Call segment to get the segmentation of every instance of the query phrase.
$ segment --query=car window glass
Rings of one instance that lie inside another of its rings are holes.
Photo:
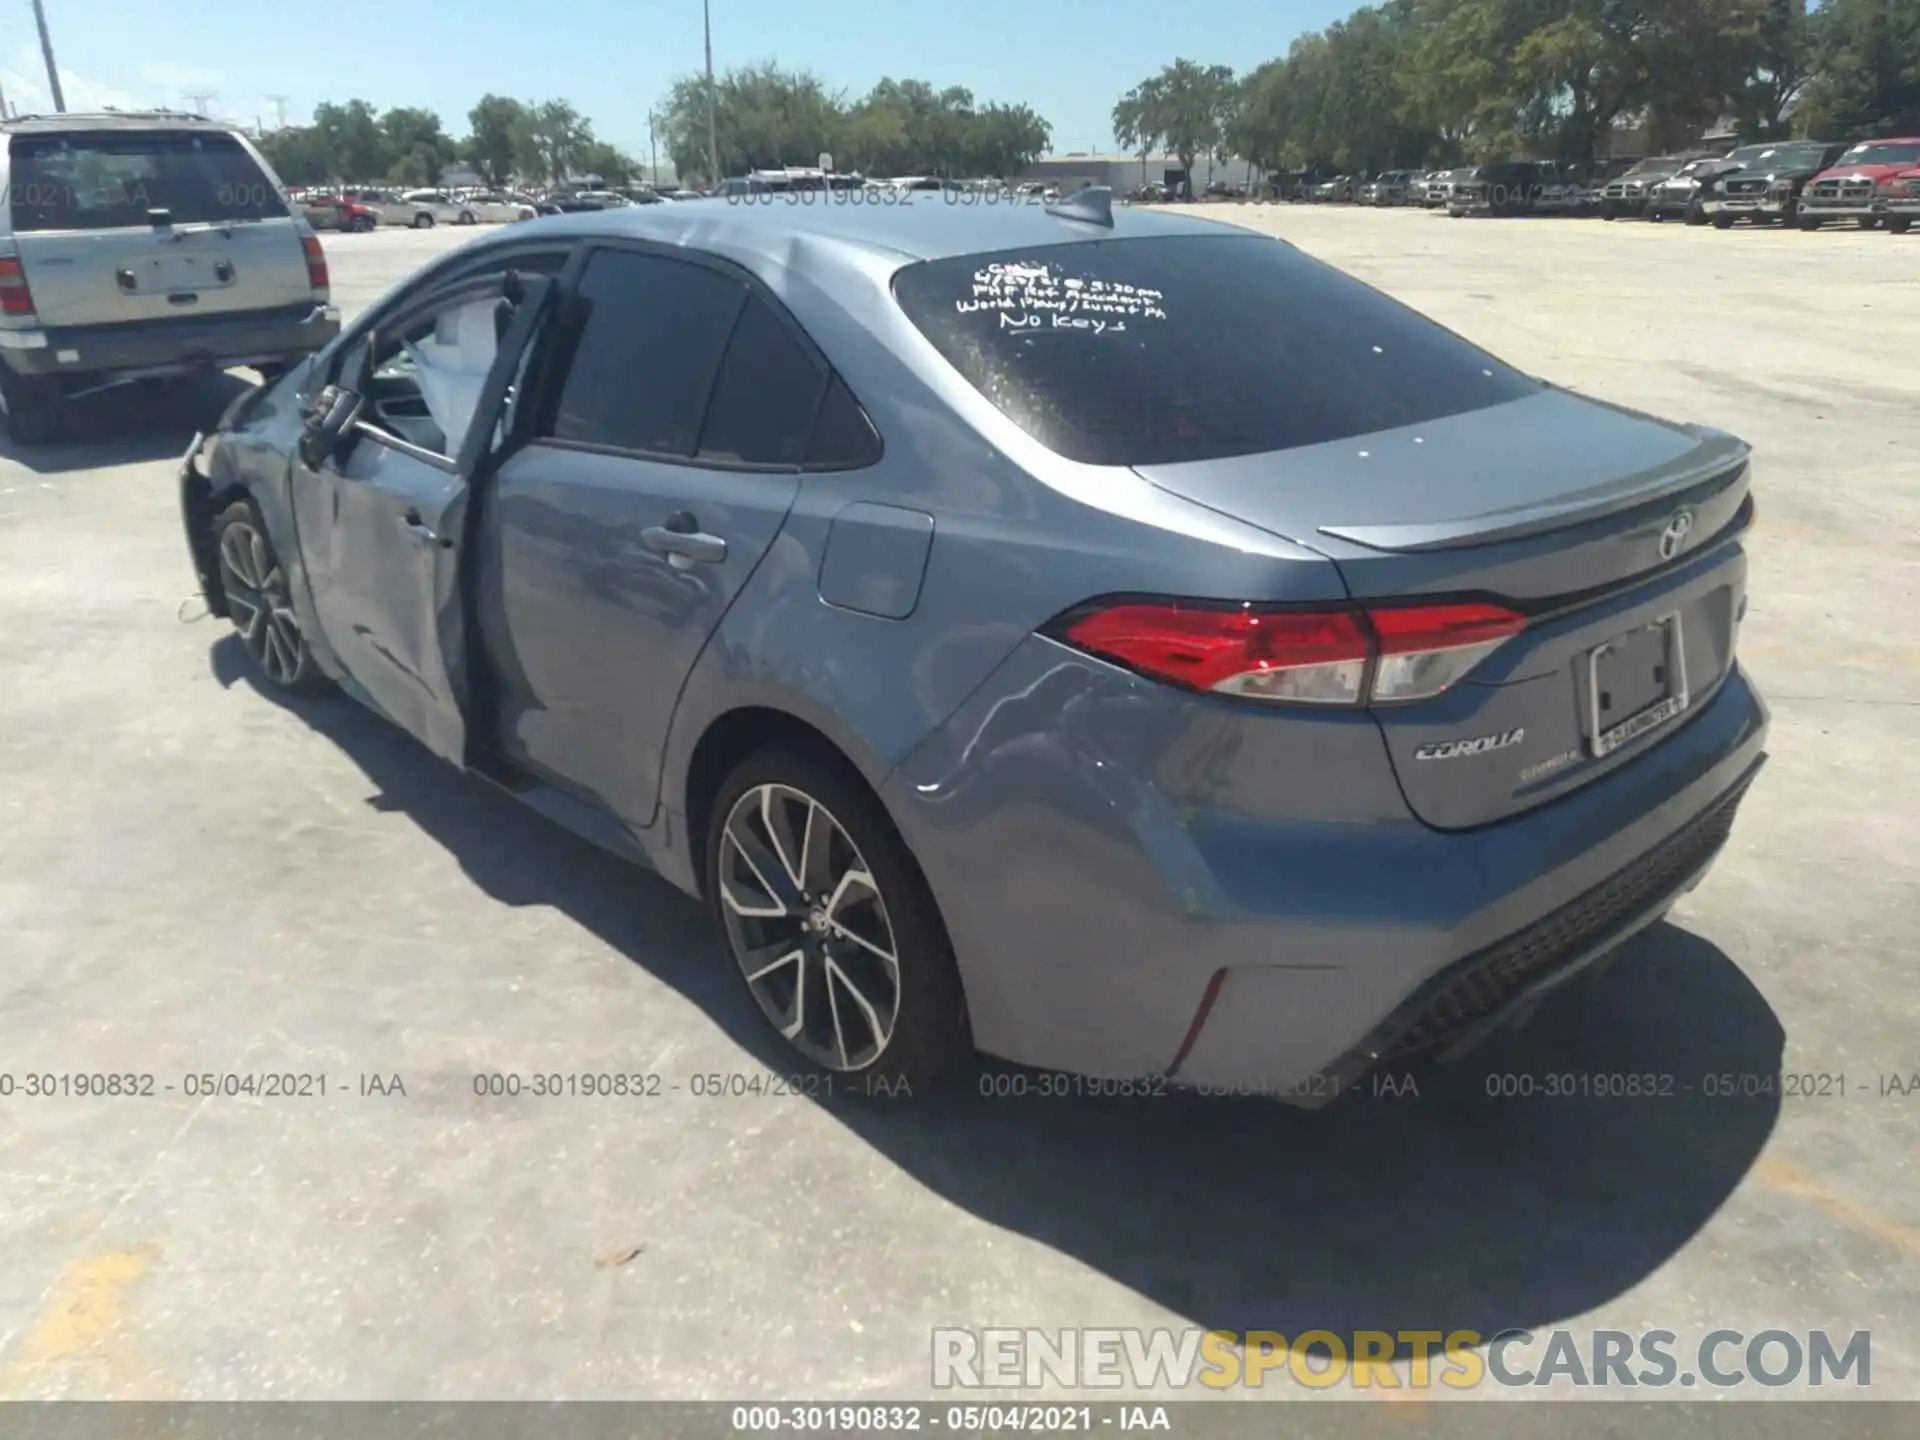
[[[806,454],[806,465],[818,469],[849,469],[863,467],[877,462],[881,454],[880,440],[865,412],[840,378],[836,375],[831,377],[817,415]]]
[[[746,294],[744,284],[708,267],[650,255],[608,250],[594,254],[581,280],[569,326],[572,341],[563,381],[547,433],[560,440],[690,458],[695,448],[715,376]]]
[[[713,390],[699,444],[698,458],[752,464],[799,464],[803,459],[825,378],[824,371],[795,334],[763,299],[752,295],[740,313]]]
[[[472,422],[482,386],[492,366],[504,324],[497,281],[480,280],[461,287],[441,303],[390,324],[380,324],[353,343],[343,356],[338,383],[363,395],[367,423],[418,446],[451,458],[456,454]]]
[[[1278,240],[1252,235],[1195,235],[1092,241],[924,261],[897,272],[893,293],[908,317],[955,369],[1026,433],[1068,459],[1103,465],[1163,464],[1286,450],[1464,413],[1537,393],[1537,383],[1390,297]]]
[[[150,210],[166,210],[175,224],[233,222],[287,217],[288,211],[278,189],[235,136],[226,133],[126,130],[12,136],[10,192],[12,228],[17,232],[64,229],[84,230],[151,226]]]

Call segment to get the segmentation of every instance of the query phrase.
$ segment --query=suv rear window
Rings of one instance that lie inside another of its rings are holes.
[[[233,135],[218,132],[126,130],[14,136],[11,141],[11,210],[14,231],[84,230],[148,226],[150,209],[167,210],[174,224],[213,223],[284,217],[289,213],[276,186]]]
[[[941,355],[1002,412],[1047,448],[1078,462],[1108,465],[1166,464],[1277,451],[1356,436],[1475,410],[1534,394],[1539,385],[1408,307],[1281,241],[1250,235],[1124,238],[940,259],[904,267],[893,280],[896,301]]]

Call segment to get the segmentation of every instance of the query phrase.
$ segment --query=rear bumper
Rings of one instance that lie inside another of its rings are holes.
[[[1740,796],[1764,757],[1767,710],[1738,667],[1683,728],[1620,770],[1511,822],[1446,834],[1408,814],[1370,717],[1280,725],[1270,743],[1205,701],[1180,696],[1040,641],[1029,641],[947,726],[888,779],[882,794],[942,906],[966,987],[976,1045],[1011,1061],[1105,1078],[1171,1077],[1174,1083],[1323,1104],[1380,1060],[1502,1021],[1656,920],[1710,865]],[[1299,820],[1272,819],[1275,796],[1298,796]]]
[[[126,324],[0,331],[0,360],[22,375],[159,373],[260,363],[286,363],[316,352],[340,333],[340,312],[332,305],[302,305],[286,309],[214,318],[184,318]]]

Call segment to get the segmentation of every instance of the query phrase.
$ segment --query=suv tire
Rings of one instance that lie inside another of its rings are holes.
[[[58,380],[52,377],[17,375],[0,364],[0,413],[8,438],[24,447],[49,444],[60,437],[66,412],[64,395]]]
[[[435,217],[429,212],[420,212],[414,217],[413,228],[418,229],[432,229],[435,224]]]

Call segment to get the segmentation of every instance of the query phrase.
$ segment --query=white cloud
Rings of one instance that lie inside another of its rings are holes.
[[[51,113],[55,110],[47,83],[44,64],[37,46],[27,45],[18,48],[0,70],[0,85],[4,85],[4,97],[10,109],[22,114]],[[59,73],[66,107],[72,111],[98,111],[106,109],[139,109],[159,103],[158,98],[128,90],[90,76],[82,75],[62,67]]]

